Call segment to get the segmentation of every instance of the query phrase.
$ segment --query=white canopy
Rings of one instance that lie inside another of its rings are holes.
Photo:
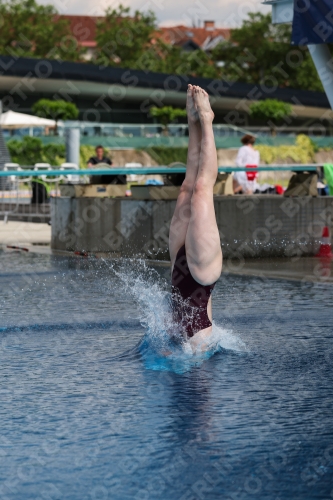
[[[57,121],[44,118],[40,118],[36,116],[16,112],[9,110],[1,115],[0,120],[0,126],[4,129],[14,129],[36,127],[55,127]]]

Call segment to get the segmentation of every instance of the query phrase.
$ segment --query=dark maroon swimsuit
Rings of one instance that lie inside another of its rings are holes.
[[[198,283],[191,275],[188,265],[186,255],[185,245],[183,245],[178,252],[172,273],[172,302],[175,319],[187,337],[191,337],[199,331],[209,327],[212,325],[207,313],[207,308],[208,302],[214,287],[215,283],[205,286]]]

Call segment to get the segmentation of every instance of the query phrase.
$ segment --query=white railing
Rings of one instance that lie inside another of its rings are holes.
[[[6,163],[3,172],[1,172],[2,186],[0,193],[0,215],[6,223],[9,216],[29,218],[32,220],[49,220],[50,215],[49,204],[50,196],[60,196],[59,183],[64,182],[73,184],[87,180],[73,173],[79,170],[78,164],[70,163],[64,163],[57,168],[58,173],[54,175],[55,170],[49,163],[37,163],[33,166],[29,167],[23,167],[16,163]],[[69,170],[71,173],[67,174]]]

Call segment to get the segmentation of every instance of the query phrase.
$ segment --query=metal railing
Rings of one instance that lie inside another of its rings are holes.
[[[82,137],[109,137],[124,138],[143,137],[147,138],[152,137],[159,137],[163,136],[164,125],[158,123],[144,124],[108,123],[93,123],[86,121],[71,121],[63,122],[59,121],[57,129],[59,136],[64,136],[67,128],[78,128]],[[229,124],[219,124],[213,126],[215,136],[224,136],[224,135],[240,137],[248,132],[248,129]],[[188,135],[188,124],[170,124],[168,128],[170,137],[183,137]],[[44,136],[46,131],[42,128],[27,129],[21,129],[15,133],[9,132],[5,132],[5,137],[15,137],[19,135]]]
[[[50,217],[50,209],[49,200],[50,196],[59,196],[59,183],[64,182],[75,183],[80,182],[81,177],[78,173],[78,166],[72,163],[64,163],[58,168],[55,174],[55,168],[47,163],[38,163],[33,166],[21,166],[15,163],[6,163],[3,171],[0,171],[0,180],[2,177],[0,196],[0,214],[6,223],[9,216],[15,216],[16,219],[28,219],[32,221],[48,221]]]

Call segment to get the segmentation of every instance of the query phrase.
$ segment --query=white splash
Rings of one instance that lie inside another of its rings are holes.
[[[146,367],[155,370],[165,370],[183,373],[190,370],[193,366],[197,366],[217,352],[226,351],[244,352],[246,349],[245,345],[233,332],[222,327],[213,322],[212,333],[205,339],[204,348],[193,349],[190,341],[185,341],[181,335],[171,312],[171,305],[170,284],[159,275],[157,271],[147,265],[146,261],[129,259],[121,261],[120,266],[112,265],[112,269],[120,280],[125,293],[130,295],[138,306],[139,315],[138,319],[145,330],[145,334],[141,342],[139,349]]]

